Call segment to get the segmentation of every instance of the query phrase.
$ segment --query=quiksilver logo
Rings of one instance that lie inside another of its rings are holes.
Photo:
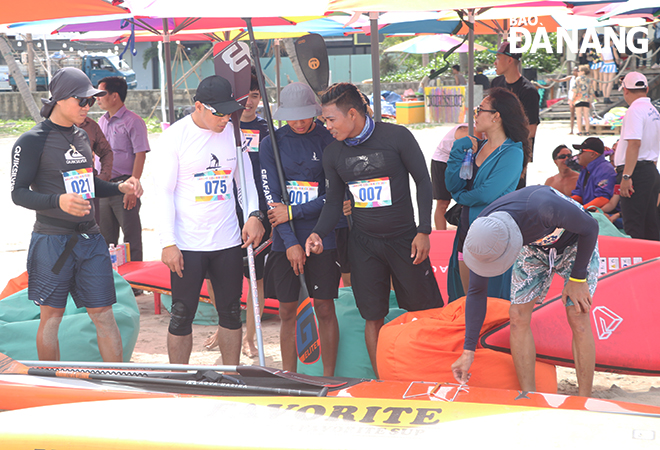
[[[70,149],[65,152],[65,160],[66,164],[74,164],[87,163],[87,158],[79,152],[77,150],[72,144]]]
[[[22,149],[19,145],[14,148],[14,152],[12,160],[12,164],[10,184],[10,191],[13,191],[18,170],[20,160],[20,156]]]

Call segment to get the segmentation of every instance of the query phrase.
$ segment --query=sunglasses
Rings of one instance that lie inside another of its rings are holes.
[[[209,105],[202,103],[203,106],[208,110],[215,116],[220,118],[230,115],[228,114],[217,112],[217,110]]]
[[[95,103],[97,98],[93,97],[83,97],[73,96],[74,99],[78,100],[78,105],[81,107],[85,107],[87,106],[92,107]]]
[[[572,154],[561,154],[563,155],[559,155],[554,159],[558,160],[562,160],[565,159],[572,157]]]
[[[498,111],[490,109],[485,109],[480,106],[479,106],[475,108],[474,113],[475,115],[479,115],[482,112],[496,113]]]

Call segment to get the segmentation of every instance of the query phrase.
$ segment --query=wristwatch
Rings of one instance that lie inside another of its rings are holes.
[[[265,215],[262,211],[258,210],[255,210],[249,214],[248,218],[252,217],[256,217],[257,218],[263,223],[265,219]]]
[[[623,174],[622,177],[623,180],[627,180],[631,179],[631,175],[625,174]]]

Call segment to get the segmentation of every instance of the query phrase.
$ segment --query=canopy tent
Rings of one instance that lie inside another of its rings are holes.
[[[5,24],[10,24],[42,20],[57,19],[76,17],[93,17],[117,15],[125,15],[126,11],[120,7],[114,6],[102,0],[68,0],[64,1],[40,0],[32,0],[28,2],[12,1],[7,1],[3,2],[0,18],[0,23]]]
[[[435,35],[423,35],[395,45],[384,50],[384,52],[401,52],[419,54],[425,54],[441,52],[445,52],[458,45],[461,44],[462,40],[446,34],[439,34]],[[467,45],[463,44],[454,51],[464,53],[468,51]],[[486,47],[476,44],[474,44],[474,51],[481,51],[486,50]]]

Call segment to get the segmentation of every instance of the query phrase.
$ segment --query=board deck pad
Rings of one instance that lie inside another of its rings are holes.
[[[596,370],[637,375],[660,376],[660,353],[657,346],[660,341],[660,328],[657,324],[657,318],[660,314],[660,304],[657,300],[657,278],[660,271],[660,257],[629,266],[601,277],[593,297],[590,314],[596,352]],[[572,333],[567,321],[565,308],[559,295],[534,308],[532,315],[531,326],[534,337],[538,360],[562,366],[574,367],[571,342]],[[483,335],[480,339],[480,345],[485,348],[510,353],[509,337],[510,329],[508,322]]]

